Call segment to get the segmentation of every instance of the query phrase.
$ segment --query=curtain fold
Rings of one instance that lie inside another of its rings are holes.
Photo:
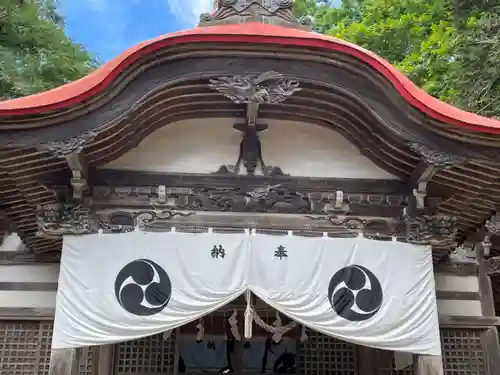
[[[327,335],[358,344],[386,350],[409,352],[422,354],[441,355],[431,249],[398,242],[369,240],[362,238],[317,238],[257,235],[251,237],[251,258],[249,278],[249,288],[263,301],[292,319],[310,328]],[[278,257],[284,250],[287,256]]]

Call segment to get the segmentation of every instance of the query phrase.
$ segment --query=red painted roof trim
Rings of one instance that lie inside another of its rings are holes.
[[[419,88],[388,62],[375,54],[358,46],[332,37],[300,30],[256,23],[237,24],[197,28],[173,33],[138,44],[82,79],[42,93],[16,99],[0,102],[0,116],[23,115],[41,113],[68,107],[81,102],[101,92],[128,66],[141,57],[164,47],[180,44],[203,42],[221,42],[292,45],[323,48],[348,54],[358,58],[371,66],[386,77],[400,94],[412,105],[433,118],[443,122],[482,132],[500,133],[500,121],[464,111],[434,98]]]

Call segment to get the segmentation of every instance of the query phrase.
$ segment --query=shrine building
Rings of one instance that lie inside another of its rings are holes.
[[[499,372],[500,250],[500,121],[466,112],[431,97],[379,56],[356,45],[312,31],[311,19],[294,17],[291,0],[219,0],[211,14],[201,14],[199,26],[140,43],[82,79],[36,95],[0,102],[0,226],[4,240],[0,248],[0,375],[150,375],[209,372],[247,374],[276,373],[315,375],[493,375]]]

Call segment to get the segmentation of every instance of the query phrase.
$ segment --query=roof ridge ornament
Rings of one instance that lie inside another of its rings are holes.
[[[215,10],[212,14],[208,13],[204,13],[200,15],[200,21],[198,26],[211,26],[225,24],[236,24],[254,22],[301,29],[310,31],[312,23],[310,17],[302,17],[298,19],[293,13],[293,0],[219,0]]]

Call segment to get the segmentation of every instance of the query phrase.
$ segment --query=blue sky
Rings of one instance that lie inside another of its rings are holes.
[[[200,13],[210,11],[212,7],[212,0],[59,0],[59,11],[65,17],[66,32],[74,41],[83,45],[103,62],[108,61],[130,47],[142,41],[167,33],[193,27],[198,23]]]

